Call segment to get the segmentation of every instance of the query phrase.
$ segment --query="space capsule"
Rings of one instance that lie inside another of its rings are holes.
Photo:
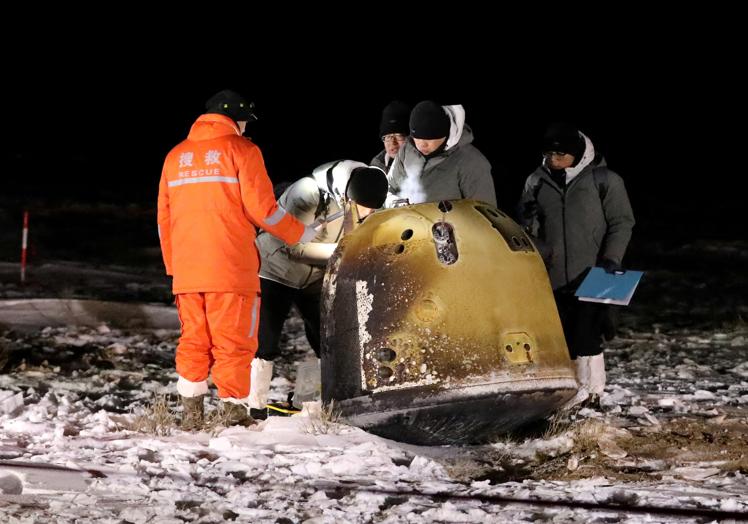
[[[545,266],[533,243],[519,225],[495,207],[471,199],[402,206],[373,213],[342,239],[326,270],[322,302],[322,398],[325,403],[333,402],[343,419],[370,432],[399,441],[428,445],[481,443],[549,414],[575,394],[577,386]]]

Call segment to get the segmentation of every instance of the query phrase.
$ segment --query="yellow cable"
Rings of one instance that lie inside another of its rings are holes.
[[[276,406],[269,404],[266,406],[268,410],[269,409],[275,410],[275,411],[287,414],[295,414],[300,413],[301,410],[295,408],[291,408],[287,409]]]

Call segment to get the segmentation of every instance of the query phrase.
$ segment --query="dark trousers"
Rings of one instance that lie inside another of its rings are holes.
[[[605,320],[608,306],[603,304],[581,301],[573,294],[577,286],[573,285],[573,290],[569,287],[557,290],[554,295],[571,359],[575,359],[579,356],[592,356],[602,353],[601,342],[602,342],[603,324]]]
[[[297,289],[260,277],[261,289],[261,301],[258,338],[258,349],[255,357],[267,360],[274,360],[280,353],[279,342],[284,323],[290,312],[293,305],[297,307],[304,322],[306,337],[315,354],[319,357],[320,345],[320,311],[321,281],[303,289]]]

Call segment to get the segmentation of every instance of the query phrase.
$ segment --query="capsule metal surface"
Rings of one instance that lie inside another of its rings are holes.
[[[470,199],[404,206],[375,213],[344,237],[328,265],[323,291],[322,394],[324,403],[332,401],[348,422],[379,435],[401,441],[429,445],[485,442],[548,414],[574,395],[577,385],[545,267],[531,240],[514,221],[495,207]]]

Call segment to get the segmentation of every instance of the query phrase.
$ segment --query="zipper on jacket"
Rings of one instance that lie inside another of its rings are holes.
[[[565,284],[563,285],[568,285],[569,281],[568,268],[568,257],[567,240],[566,217],[566,188],[564,188],[562,195],[562,224],[563,238],[564,260],[564,264]]]

